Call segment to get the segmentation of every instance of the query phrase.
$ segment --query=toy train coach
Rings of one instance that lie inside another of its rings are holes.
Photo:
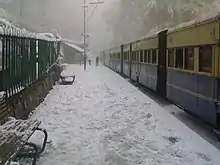
[[[220,100],[220,51],[219,47],[220,35],[220,15],[216,15],[211,17],[203,19],[199,19],[185,23],[176,27],[167,29],[160,31],[136,41],[121,45],[105,51],[101,52],[101,55],[103,64],[152,90],[171,101],[185,110],[192,113],[215,127],[220,127],[220,110],[219,106]]]

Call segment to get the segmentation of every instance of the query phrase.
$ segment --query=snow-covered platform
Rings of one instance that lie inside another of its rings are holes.
[[[38,162],[39,165],[114,165],[210,165],[218,165],[220,161],[220,151],[206,141],[194,132],[156,103],[137,89],[124,79],[112,71],[102,66],[96,67],[91,67],[86,71],[83,70],[83,66],[73,65],[66,68],[75,72],[77,78],[73,86],[55,86],[43,103],[38,107],[31,118],[41,120],[43,126],[48,132],[50,141],[46,148],[46,152]],[[39,140],[37,136],[32,140]]]

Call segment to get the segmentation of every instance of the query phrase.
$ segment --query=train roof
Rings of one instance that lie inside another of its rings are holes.
[[[216,13],[210,13],[203,15],[199,15],[201,16],[193,20],[186,22],[184,22],[174,27],[168,29],[168,33],[171,33],[182,30],[183,29],[189,28],[195,26],[196,26],[209,22],[216,20],[218,20],[220,17],[220,12]]]
[[[168,28],[163,28],[165,29],[161,29],[156,31],[149,32],[146,36],[142,37],[142,39],[140,40],[147,39],[154,38],[158,36],[158,34],[162,32],[163,31],[168,30]]]
[[[159,33],[163,31],[168,30],[168,28],[164,28],[164,29],[157,30],[159,29],[156,30],[154,29],[150,31],[147,35],[140,38],[136,40],[134,40],[128,43],[128,44],[131,43],[139,42],[140,41],[149,39],[157,37]],[[126,43],[125,45],[127,45]]]

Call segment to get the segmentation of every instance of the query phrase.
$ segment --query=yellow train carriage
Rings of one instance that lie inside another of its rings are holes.
[[[119,47],[115,47],[110,49],[110,68],[111,68],[117,72],[121,72],[121,57],[122,59],[121,54],[121,46]]]
[[[157,91],[162,95],[164,96],[166,92],[166,60],[165,50],[166,50],[166,35],[167,30],[165,29],[166,30],[159,31],[142,39],[132,43],[131,60],[131,77],[132,79],[137,81],[141,84],[155,91]],[[161,66],[161,70],[159,66],[159,64]]]
[[[192,21],[168,30],[167,37],[167,60],[167,97],[172,101],[187,110],[195,114],[204,120],[213,125],[217,125],[219,121],[217,104],[219,99],[219,68],[219,41],[220,33],[219,35],[220,23],[219,16],[215,16],[210,18],[199,20]]]
[[[136,42],[137,43],[132,44],[132,64],[131,68],[133,72],[134,69],[135,73],[134,72],[133,77],[137,78],[139,83],[153,90],[156,90],[157,82],[157,69],[158,49],[158,39],[157,35],[152,35]]]

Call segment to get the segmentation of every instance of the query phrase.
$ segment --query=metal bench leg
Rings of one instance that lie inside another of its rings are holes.
[[[26,143],[26,145],[28,145],[32,147],[33,147],[34,151],[35,149],[35,154],[33,156],[33,160],[32,165],[36,165],[37,158],[39,153],[38,154],[38,149],[36,145],[33,143]]]
[[[45,149],[48,137],[48,134],[46,130],[45,129],[37,128],[37,130],[43,132],[45,136],[43,142],[43,144],[40,151],[39,150],[39,154],[40,156],[41,152],[42,154]]]
[[[24,145],[32,147],[34,149],[34,153],[25,152],[21,153],[20,153],[17,155],[15,156],[18,158],[26,157],[33,158],[32,165],[36,165],[36,163],[38,155],[38,148],[34,143],[28,142]]]

